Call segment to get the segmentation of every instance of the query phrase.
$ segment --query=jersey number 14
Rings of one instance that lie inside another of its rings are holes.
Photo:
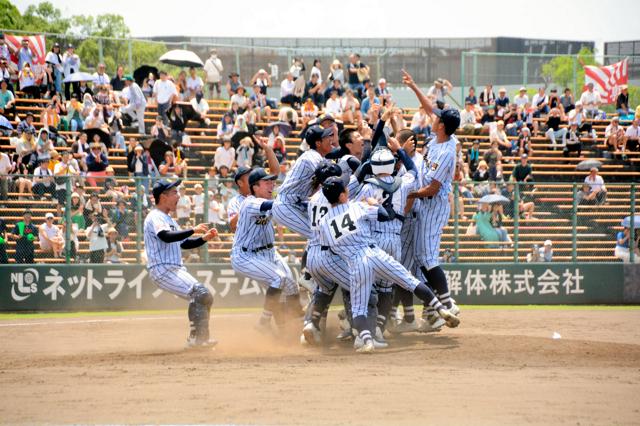
[[[329,224],[333,233],[333,236],[336,240],[347,234],[353,233],[357,228],[356,225],[348,213],[343,216],[331,220]],[[340,224],[337,222],[340,221]]]

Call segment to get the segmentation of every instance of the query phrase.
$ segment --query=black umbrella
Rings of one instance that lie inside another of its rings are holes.
[[[139,86],[142,86],[144,79],[148,77],[149,73],[152,73],[157,80],[159,73],[158,68],[148,65],[143,65],[133,71],[133,77],[136,82]]]
[[[100,136],[100,140],[107,148],[111,148],[111,138],[109,133],[100,128],[92,128],[88,129],[83,129],[83,133],[87,134],[87,139],[89,143],[93,142],[95,134],[96,135]]]
[[[149,153],[157,168],[164,160],[164,156],[166,152],[172,150],[171,146],[166,142],[160,139],[154,139],[149,146]]]
[[[231,139],[232,145],[236,149],[239,145],[241,140],[245,138],[245,137],[249,137],[252,135],[248,132],[242,131],[238,131],[233,135]]]

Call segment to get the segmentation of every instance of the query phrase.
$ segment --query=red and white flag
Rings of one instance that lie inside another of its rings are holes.
[[[584,91],[589,83],[594,83],[594,90],[599,91],[603,103],[614,103],[618,94],[620,93],[620,86],[628,84],[628,57],[623,60],[607,66],[584,66],[585,74],[585,84]]]
[[[45,62],[46,52],[45,35],[26,36],[18,35],[11,35],[5,34],[5,41],[9,47],[10,46],[15,49],[19,50],[21,47],[22,40],[26,38],[30,41],[29,45],[37,63],[43,65]],[[12,62],[17,66],[18,62],[18,57],[12,53],[11,58]]]

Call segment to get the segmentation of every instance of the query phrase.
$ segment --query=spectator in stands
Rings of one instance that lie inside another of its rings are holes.
[[[105,169],[110,165],[106,154],[102,152],[102,147],[100,143],[94,142],[91,145],[91,149],[86,158],[87,172],[87,181],[91,187],[97,186],[97,181],[103,179],[95,179],[98,177],[105,177],[106,175]]]
[[[507,156],[511,154],[511,149],[512,147],[510,142],[505,131],[505,126],[503,120],[498,120],[494,130],[490,132],[490,137],[489,139],[492,146],[495,141],[499,149],[503,156]]]
[[[7,62],[4,58],[0,58],[0,81],[4,81],[6,82],[8,86],[8,90],[15,94],[14,92],[14,88],[11,82],[11,78],[12,74]]]
[[[18,59],[18,71],[22,71],[26,65],[32,66],[36,61],[36,57],[33,53],[29,38],[26,37],[21,40],[21,47],[15,52]]]
[[[176,215],[178,224],[182,227],[185,227],[191,217],[192,207],[191,197],[186,194],[186,189],[182,184],[179,188],[179,197],[176,208]]]
[[[46,253],[52,253],[53,257],[56,258],[62,257],[65,242],[60,229],[54,222],[54,217],[53,213],[49,212],[45,216],[45,221],[39,228],[39,232],[40,250]]]
[[[108,222],[103,219],[103,216],[94,211],[91,214],[91,225],[86,229],[85,233],[86,237],[89,241],[90,263],[103,263],[104,261],[105,251],[108,247],[106,235],[108,230],[111,226]]]
[[[9,189],[9,185],[12,180],[11,174],[15,171],[15,165],[9,156],[9,155],[3,152],[0,152],[0,200],[6,200],[8,196]]]
[[[329,99],[332,91],[336,91],[339,98],[343,96],[345,91],[344,90],[339,80],[334,80],[331,82],[331,86],[326,89],[323,95],[325,99]]]
[[[625,133],[624,129],[620,126],[618,117],[613,117],[610,124],[606,127],[605,132],[605,139],[607,147],[614,153],[624,153],[626,144],[626,140]]]
[[[427,94],[428,95],[434,96],[436,102],[439,108],[443,107],[445,103],[446,94],[450,93],[453,88],[452,84],[448,80],[441,78],[435,80],[433,85],[428,89]]]
[[[121,92],[125,87],[124,71],[124,67],[120,64],[117,68],[116,74],[110,81],[110,85],[112,90],[116,92]]]
[[[177,96],[176,101],[188,101],[187,76],[186,72],[183,70],[179,72],[178,77],[174,82],[177,90]],[[169,76],[169,80],[173,80],[173,76]]]
[[[238,108],[237,113],[242,114],[246,108],[248,99],[245,93],[245,89],[243,86],[239,86],[231,97],[230,100],[231,105],[236,104]]]
[[[537,263],[542,261],[541,252],[541,250],[537,244],[533,244],[535,245],[532,245],[531,252],[527,254],[526,259],[527,263]]]
[[[360,54],[354,53],[349,56],[349,64],[347,65],[348,81],[349,87],[359,99],[363,99],[364,90],[364,86],[363,84],[364,80],[368,79],[369,71],[369,67],[360,61]]]
[[[79,230],[84,230],[86,227],[86,223],[84,215],[84,201],[78,192],[73,192],[71,195],[71,219],[72,223],[76,225]]]
[[[375,95],[374,89],[368,89],[366,93],[367,94],[366,98],[362,100],[360,111],[365,116],[367,115],[371,106],[375,104],[380,105],[380,101]]]
[[[185,131],[187,123],[183,111],[181,104],[175,104],[171,111],[169,115],[170,122],[171,138],[174,144],[172,145],[181,144],[185,135]]]
[[[126,240],[128,238],[129,228],[129,223],[131,219],[124,199],[120,198],[117,202],[116,208],[113,212],[111,216],[111,222],[117,231],[119,235],[120,239]]]
[[[524,87],[520,87],[518,95],[514,97],[514,101],[513,103],[519,108],[524,108],[524,107],[528,102],[529,104],[529,98],[527,94],[527,89],[523,86]]]
[[[14,119],[16,114],[15,102],[15,98],[12,92],[8,88],[8,83],[4,80],[0,80],[0,115],[2,115],[9,119]]]
[[[490,106],[495,106],[495,94],[492,89],[492,85],[489,84],[485,86],[485,89],[480,93],[479,100],[479,105],[485,109],[486,109]]]
[[[159,139],[168,143],[171,139],[171,130],[163,121],[162,117],[158,115],[156,117],[154,126],[151,128],[150,135],[154,138]]]
[[[246,137],[241,139],[238,147],[236,150],[236,163],[237,167],[252,167],[252,160],[254,153],[254,145],[251,137]]]
[[[8,240],[6,222],[0,217],[0,264],[8,264],[9,262],[7,253],[6,249]]]
[[[7,61],[11,59],[11,52],[6,42],[5,37],[3,33],[0,33],[0,60],[4,59],[5,60]]]
[[[501,109],[499,108],[506,109],[509,105],[510,101],[508,95],[507,97],[507,92],[506,88],[502,87],[499,90],[498,96],[495,100],[495,102],[496,108]]]
[[[292,60],[292,64],[289,70],[289,71],[292,75],[295,81],[296,80],[302,76],[303,78],[303,73],[306,69],[305,67],[304,60],[301,58],[294,57]]]
[[[570,112],[568,116],[569,124],[574,122],[578,124],[578,129],[581,133],[586,134],[593,138],[595,140],[597,135],[592,127],[591,123],[587,121],[586,113],[585,112],[581,101],[575,102],[575,108]]]
[[[540,251],[540,252],[541,261],[548,262],[546,263],[552,262],[553,258],[553,245],[551,240],[547,239],[544,243],[543,247]]]
[[[107,244],[104,255],[107,263],[115,264],[122,263],[121,257],[123,253],[123,248],[122,244],[120,240],[119,234],[116,228],[110,227],[107,232]]]
[[[567,114],[575,108],[575,104],[574,97],[572,93],[570,88],[566,88],[565,87],[563,96],[560,97],[560,103],[562,107],[564,114]]]
[[[420,106],[413,116],[410,126],[411,130],[418,135],[422,134],[426,138],[430,135],[431,131],[431,119],[422,106]]]
[[[481,118],[480,121],[481,124],[487,133],[489,132],[491,127],[491,123],[494,123],[496,120],[495,110],[495,106],[493,105],[489,105],[484,109],[484,113]]]
[[[353,92],[351,89],[347,89],[344,96],[343,101],[344,101],[343,108],[343,120],[344,124],[353,124],[359,119],[360,115],[360,104],[359,100],[355,97]]]
[[[301,108],[302,124],[304,128],[309,121],[316,119],[318,115],[319,110],[317,106],[313,102],[312,98],[306,98],[304,103],[302,104]]]
[[[90,196],[89,195],[89,200],[85,204],[84,211],[85,219],[86,223],[90,223],[92,214],[94,213],[102,217],[103,213],[103,208],[97,192],[92,192]]]
[[[122,112],[129,115],[133,121],[132,124],[137,122],[138,128],[138,133],[144,135],[145,131],[144,114],[147,104],[145,97],[142,90],[130,75],[126,75],[123,79],[124,86],[123,97],[127,105],[122,108]]]
[[[606,202],[607,190],[602,177],[598,173],[598,169],[594,167],[590,169],[590,174],[586,177],[584,182],[590,186],[589,193],[585,198],[586,201],[592,201],[596,204],[602,204]]]
[[[149,180],[150,172],[149,168],[150,160],[142,145],[139,144],[134,147],[133,154],[129,159],[128,170],[137,178],[136,182],[141,184],[144,188],[146,192],[148,192],[149,186]]]
[[[195,224],[197,225],[204,222],[204,214],[205,196],[202,185],[199,183],[194,186],[195,193],[192,197],[192,204],[195,217]]]
[[[333,89],[330,93],[330,97],[327,99],[325,107],[325,113],[332,115],[335,119],[341,119],[343,114],[342,105],[342,101],[338,96],[338,92]]]
[[[231,114],[227,112],[224,115],[221,121],[217,127],[217,135],[218,139],[223,141],[230,140],[231,136],[233,132],[233,124],[234,126],[233,120]]]
[[[578,129],[578,126],[576,122],[572,122],[566,139],[566,144],[563,151],[563,156],[568,157],[571,152],[578,152],[578,157],[582,156],[581,152],[582,148],[582,142],[580,138],[581,135]]]
[[[158,171],[161,176],[168,177],[175,177],[186,176],[188,168],[188,163],[186,159],[177,159],[173,151],[166,151],[164,155],[164,160],[158,167]]]
[[[223,145],[217,148],[214,158],[214,166],[219,170],[221,166],[225,166],[229,169],[234,168],[235,156],[235,149],[231,146],[231,142],[230,138],[224,138],[223,141]]]
[[[562,116],[563,114],[564,116],[564,112],[561,106],[560,99],[557,93],[557,89],[553,87],[550,91],[549,98],[549,108],[551,109],[558,108],[560,111]]]
[[[93,109],[89,115],[86,119],[84,123],[84,130],[90,129],[94,129],[103,128],[106,124],[104,118],[103,105],[98,104]]]
[[[71,148],[72,156],[78,163],[82,171],[86,171],[87,168],[86,163],[86,158],[90,151],[89,144],[88,146],[87,139],[88,137],[86,133],[79,133],[76,140],[73,144]]]
[[[72,83],[74,84],[78,84],[77,89],[75,87],[73,93],[71,94],[76,94],[79,100],[81,98],[85,100],[85,96],[88,95],[92,98],[94,97],[94,92],[91,87],[88,86],[86,81],[82,81],[78,83]],[[96,88],[96,91],[98,91],[98,88]]]
[[[69,78],[72,74],[80,71],[80,66],[81,62],[79,56],[75,53],[73,44],[69,44],[65,53],[62,58],[63,71],[63,75],[64,79]],[[65,83],[65,99],[69,100],[71,96],[71,88],[75,94],[79,92],[79,85],[76,81],[75,83]]]
[[[504,206],[504,213],[510,217],[514,217],[516,204],[515,197],[515,185],[514,181],[509,181],[500,193],[511,201]],[[535,209],[535,205],[533,201],[527,201],[524,192],[520,191],[519,193],[518,210],[520,216],[524,219],[534,219],[533,215]]]
[[[625,116],[629,115],[630,111],[629,106],[629,101],[628,86],[623,84],[620,88],[620,92],[616,98],[616,109],[617,113],[621,116]]]
[[[318,77],[315,74],[310,77],[310,81],[305,86],[304,98],[311,97],[314,103],[320,108],[321,108],[325,101],[323,95],[325,85],[318,81]]]
[[[55,193],[55,185],[53,177],[53,174],[49,168],[50,157],[47,155],[38,157],[39,166],[34,171],[34,175],[32,181],[32,191],[34,195],[40,198],[46,196],[53,197]]]
[[[542,115],[549,114],[550,110],[549,105],[549,97],[545,94],[546,88],[543,86],[541,86],[535,96],[533,96],[531,104],[534,109],[533,116],[534,118],[538,118]]]
[[[472,174],[477,170],[480,160],[480,149],[479,151],[480,144],[479,140],[475,139],[472,144],[472,147],[468,149],[467,154],[467,160],[469,172]]]
[[[521,130],[517,140],[518,150],[518,155],[522,156],[524,154],[531,155],[533,151],[531,141],[530,131],[528,127],[524,126],[521,129]]]
[[[493,222],[494,213],[490,204],[484,203],[480,203],[478,211],[474,214],[473,219],[475,224],[477,236],[478,234],[483,241],[491,242],[506,241],[506,237],[508,237],[505,230],[501,228],[495,228]],[[496,216],[498,216],[500,212],[496,212]]]
[[[640,150],[640,135],[639,118],[634,118],[630,126],[627,127],[625,134],[626,145],[626,149],[631,152],[636,152]]]
[[[564,147],[566,144],[567,127],[561,127],[562,121],[561,113],[558,108],[554,108],[550,110],[547,122],[547,126],[548,128],[545,135],[551,142],[551,146],[555,149],[557,146]],[[557,142],[558,138],[561,138],[561,142],[559,145]]]
[[[594,84],[590,82],[587,85],[587,89],[581,94],[580,101],[584,108],[587,118],[595,118],[599,113],[599,107],[602,102],[601,97],[599,92],[594,90]]]
[[[239,74],[235,72],[233,72],[229,75],[229,79],[226,85],[227,91],[229,98],[235,94],[236,94],[238,88],[243,86],[242,83],[239,78]]]
[[[93,75],[93,83],[94,87],[98,87],[107,86],[110,84],[110,80],[109,76],[105,73],[106,67],[104,63],[98,64],[96,72]]]
[[[321,63],[320,59],[315,58],[317,59],[314,59],[312,68],[310,72],[310,79],[312,75],[317,75],[319,84],[320,83],[322,83]]]
[[[224,69],[220,59],[217,56],[217,50],[213,48],[210,52],[210,57],[205,61],[204,70],[206,74],[206,80],[208,91],[209,98],[214,98],[214,89],[215,91],[215,98],[219,98],[221,95],[221,89],[220,85],[222,74]]]
[[[68,101],[66,106],[67,114],[65,119],[69,126],[69,129],[73,132],[79,131],[83,129],[84,125],[84,121],[82,115],[83,107],[82,103],[79,102],[76,94],[72,94],[72,98]]]
[[[477,197],[481,197],[489,193],[489,170],[487,162],[484,160],[480,160],[477,168],[473,174],[472,178],[474,183],[474,188],[473,192]]]
[[[616,238],[616,244],[614,252],[614,256],[626,263],[630,263],[630,249],[633,245],[634,255],[634,263],[640,263],[640,232],[635,231],[635,240],[632,245],[630,228],[624,227],[623,231],[618,232]]]
[[[520,162],[513,170],[511,177],[511,179],[517,182],[529,182],[533,180],[532,168],[528,161],[528,156],[526,153],[521,155]]]
[[[391,95],[387,87],[387,83],[385,79],[381,77],[378,81],[378,84],[375,89],[375,96],[382,100],[389,100],[391,99]]]
[[[487,165],[488,166],[489,180],[494,181],[499,179],[502,175],[502,154],[499,148],[498,142],[494,140],[491,143],[490,147],[483,156],[483,158]]]
[[[204,84],[201,78],[197,75],[195,67],[189,67],[189,75],[186,79],[187,97],[183,100],[190,100],[194,98],[197,92],[202,92],[204,88]]]
[[[18,75],[19,85],[20,89],[24,94],[26,98],[39,99],[41,95],[39,86],[36,83],[36,76],[31,67],[30,63],[25,63],[23,67],[20,71]]]
[[[292,73],[288,72],[285,79],[281,83],[281,89],[280,93],[281,99],[281,103],[287,104],[293,106],[301,102],[300,98],[294,94],[295,85],[295,81]]]
[[[168,79],[167,71],[160,71],[160,80],[156,82],[153,87],[153,94],[156,100],[158,109],[158,114],[162,117],[162,121],[166,124],[168,124],[168,118],[167,113],[175,101],[178,97],[178,92],[174,83]]]
[[[20,264],[33,263],[34,259],[34,241],[38,233],[38,229],[32,222],[32,217],[31,212],[27,210],[23,214],[23,220],[16,223],[12,238],[16,240],[15,251],[15,262]]]
[[[329,81],[339,81],[341,86],[343,87],[345,83],[345,79],[343,66],[338,59],[334,59],[330,67],[330,71],[328,77]]]
[[[71,177],[81,175],[76,161],[74,165],[74,161],[69,150],[63,150],[61,156],[61,160],[55,166],[52,174],[58,178],[55,179],[56,185],[56,197],[60,205],[64,205],[66,202],[66,187],[67,179],[71,179]],[[68,177],[66,178],[60,178],[62,177]]]
[[[34,135],[35,133],[35,127],[31,126],[32,127],[27,127],[21,132],[19,128],[17,133],[21,133],[21,137],[20,137],[16,146],[16,162],[19,169],[24,168],[28,173],[32,173],[37,164],[36,144]],[[23,120],[20,124],[24,124]]]
[[[199,122],[201,127],[205,127],[210,125],[211,121],[207,116],[209,109],[209,105],[206,99],[204,99],[203,91],[197,91],[194,98],[189,101],[196,115],[193,119]]]
[[[475,89],[472,85],[469,89],[468,94],[465,98],[465,106],[468,102],[469,103],[474,106],[478,104],[478,100],[476,95],[475,94]]]
[[[266,96],[267,94],[268,88],[272,86],[271,78],[267,72],[263,69],[259,69],[252,77],[250,83],[251,86],[258,86],[260,90],[260,93]],[[276,107],[275,103],[268,106],[275,108]],[[321,81],[321,78],[319,70],[318,71],[319,80]],[[319,64],[319,60],[315,60],[318,62]]]

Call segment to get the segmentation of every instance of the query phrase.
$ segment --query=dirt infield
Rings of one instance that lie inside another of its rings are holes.
[[[220,344],[214,352],[196,352],[182,350],[187,324],[183,315],[172,314],[126,317],[98,317],[67,319],[0,320],[0,422],[7,424],[62,423],[180,423],[297,425],[452,424],[640,424],[640,310],[502,310],[468,309],[463,312],[461,328],[432,335],[406,335],[392,341],[392,347],[369,356],[355,355],[350,347],[333,343],[321,349],[301,348],[295,336],[275,341],[252,331],[259,314],[214,314],[213,327]],[[330,322],[330,335],[335,335],[335,324]],[[551,339],[555,331],[563,338]]]

